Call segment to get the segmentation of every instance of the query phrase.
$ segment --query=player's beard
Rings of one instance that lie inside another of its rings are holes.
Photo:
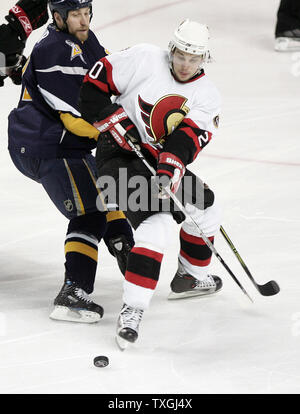
[[[79,30],[75,32],[75,36],[82,42],[86,41],[88,39],[89,33],[89,28],[87,28],[86,31],[83,31]]]

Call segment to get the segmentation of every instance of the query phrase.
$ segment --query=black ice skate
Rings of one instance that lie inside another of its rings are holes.
[[[125,304],[124,304],[118,318],[117,325],[117,334],[116,339],[117,343],[121,350],[126,349],[129,343],[133,343],[137,340],[138,336],[139,325],[143,314],[143,310],[131,307]]]
[[[127,264],[128,255],[132,248],[124,235],[121,235],[116,237],[109,240],[109,244],[112,254],[116,257],[118,264],[119,268],[123,275],[125,275]]]
[[[276,35],[275,44],[275,50],[278,51],[300,51],[300,27],[299,29],[289,30],[282,33]]]
[[[54,301],[54,309],[50,315],[51,319],[66,321],[86,323],[91,323],[98,322],[102,318],[104,311],[102,307],[93,302],[85,291],[77,286],[74,282],[67,279],[58,295]]]
[[[217,276],[211,275],[207,275],[207,278],[201,281],[186,273],[182,264],[179,262],[178,269],[171,283],[171,291],[167,299],[178,299],[196,296],[207,296],[217,292],[222,288],[222,280]]]

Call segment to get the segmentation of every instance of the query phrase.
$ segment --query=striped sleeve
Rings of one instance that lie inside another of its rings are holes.
[[[219,95],[216,93],[211,96],[209,101],[204,105],[198,108],[196,104],[177,128],[168,136],[164,145],[164,151],[172,153],[181,159],[185,166],[193,162],[201,152],[217,133],[219,123],[220,103]]]
[[[110,96],[113,95],[121,95],[114,83],[112,75],[112,66],[108,59],[105,57],[96,62],[96,63],[90,71],[86,75],[84,79],[84,83],[90,83],[96,86],[101,92]]]
[[[39,49],[33,52],[31,57],[36,79],[37,86],[40,93],[49,106],[56,111],[69,112],[76,116],[80,116],[79,105],[78,106],[79,91],[82,81],[88,70],[81,66],[71,62],[67,62],[65,58],[59,53],[57,58],[57,62],[54,63],[53,60],[44,55],[47,53],[43,50],[38,53]]]

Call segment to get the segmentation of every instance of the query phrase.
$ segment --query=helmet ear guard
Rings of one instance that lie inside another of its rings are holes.
[[[203,56],[203,63],[207,63],[210,59],[210,55],[208,43],[209,43],[209,31],[207,26],[203,24],[185,19],[178,27],[174,32],[173,37],[170,41],[168,46],[170,62],[172,60],[172,56],[176,48],[186,53],[192,54],[194,55]]]

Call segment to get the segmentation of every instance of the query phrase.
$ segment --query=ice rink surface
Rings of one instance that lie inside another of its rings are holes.
[[[5,88],[1,88],[0,215],[0,393],[42,394],[142,394],[146,393],[201,394],[300,393],[300,155],[300,54],[280,54],[273,50],[274,30],[279,0],[265,0],[260,2],[228,0],[193,1],[151,0],[108,1],[106,8],[100,0],[94,0],[94,15],[92,26],[102,43],[112,52],[141,42],[149,42],[165,48],[174,28],[186,17],[207,23],[211,31],[211,50],[215,61],[206,68],[206,73],[219,89],[224,100],[219,135],[205,149],[191,169],[202,177],[214,190],[223,208],[223,225],[256,279],[262,284],[274,278],[279,284],[282,291],[275,297],[263,297],[256,291],[220,234],[216,239],[216,246],[255,301],[252,305],[215,258],[212,270],[223,278],[224,286],[220,293],[209,298],[168,301],[169,284],[177,267],[178,229],[175,224],[170,230],[170,243],[164,259],[160,280],[150,308],[145,314],[137,344],[123,354],[118,350],[114,341],[116,319],[122,304],[122,277],[116,264],[104,245],[100,246],[99,266],[93,299],[105,308],[105,316],[97,325],[84,325],[51,321],[49,315],[53,300],[62,284],[64,256],[63,246],[67,222],[54,208],[41,187],[22,176],[13,166],[7,151],[7,116],[19,99],[19,88],[7,80]],[[97,355],[108,355],[111,364],[102,370],[93,367],[93,358]],[[41,29],[31,35],[26,48],[27,56],[45,29]],[[2,18],[14,1],[5,0],[0,7]]]

